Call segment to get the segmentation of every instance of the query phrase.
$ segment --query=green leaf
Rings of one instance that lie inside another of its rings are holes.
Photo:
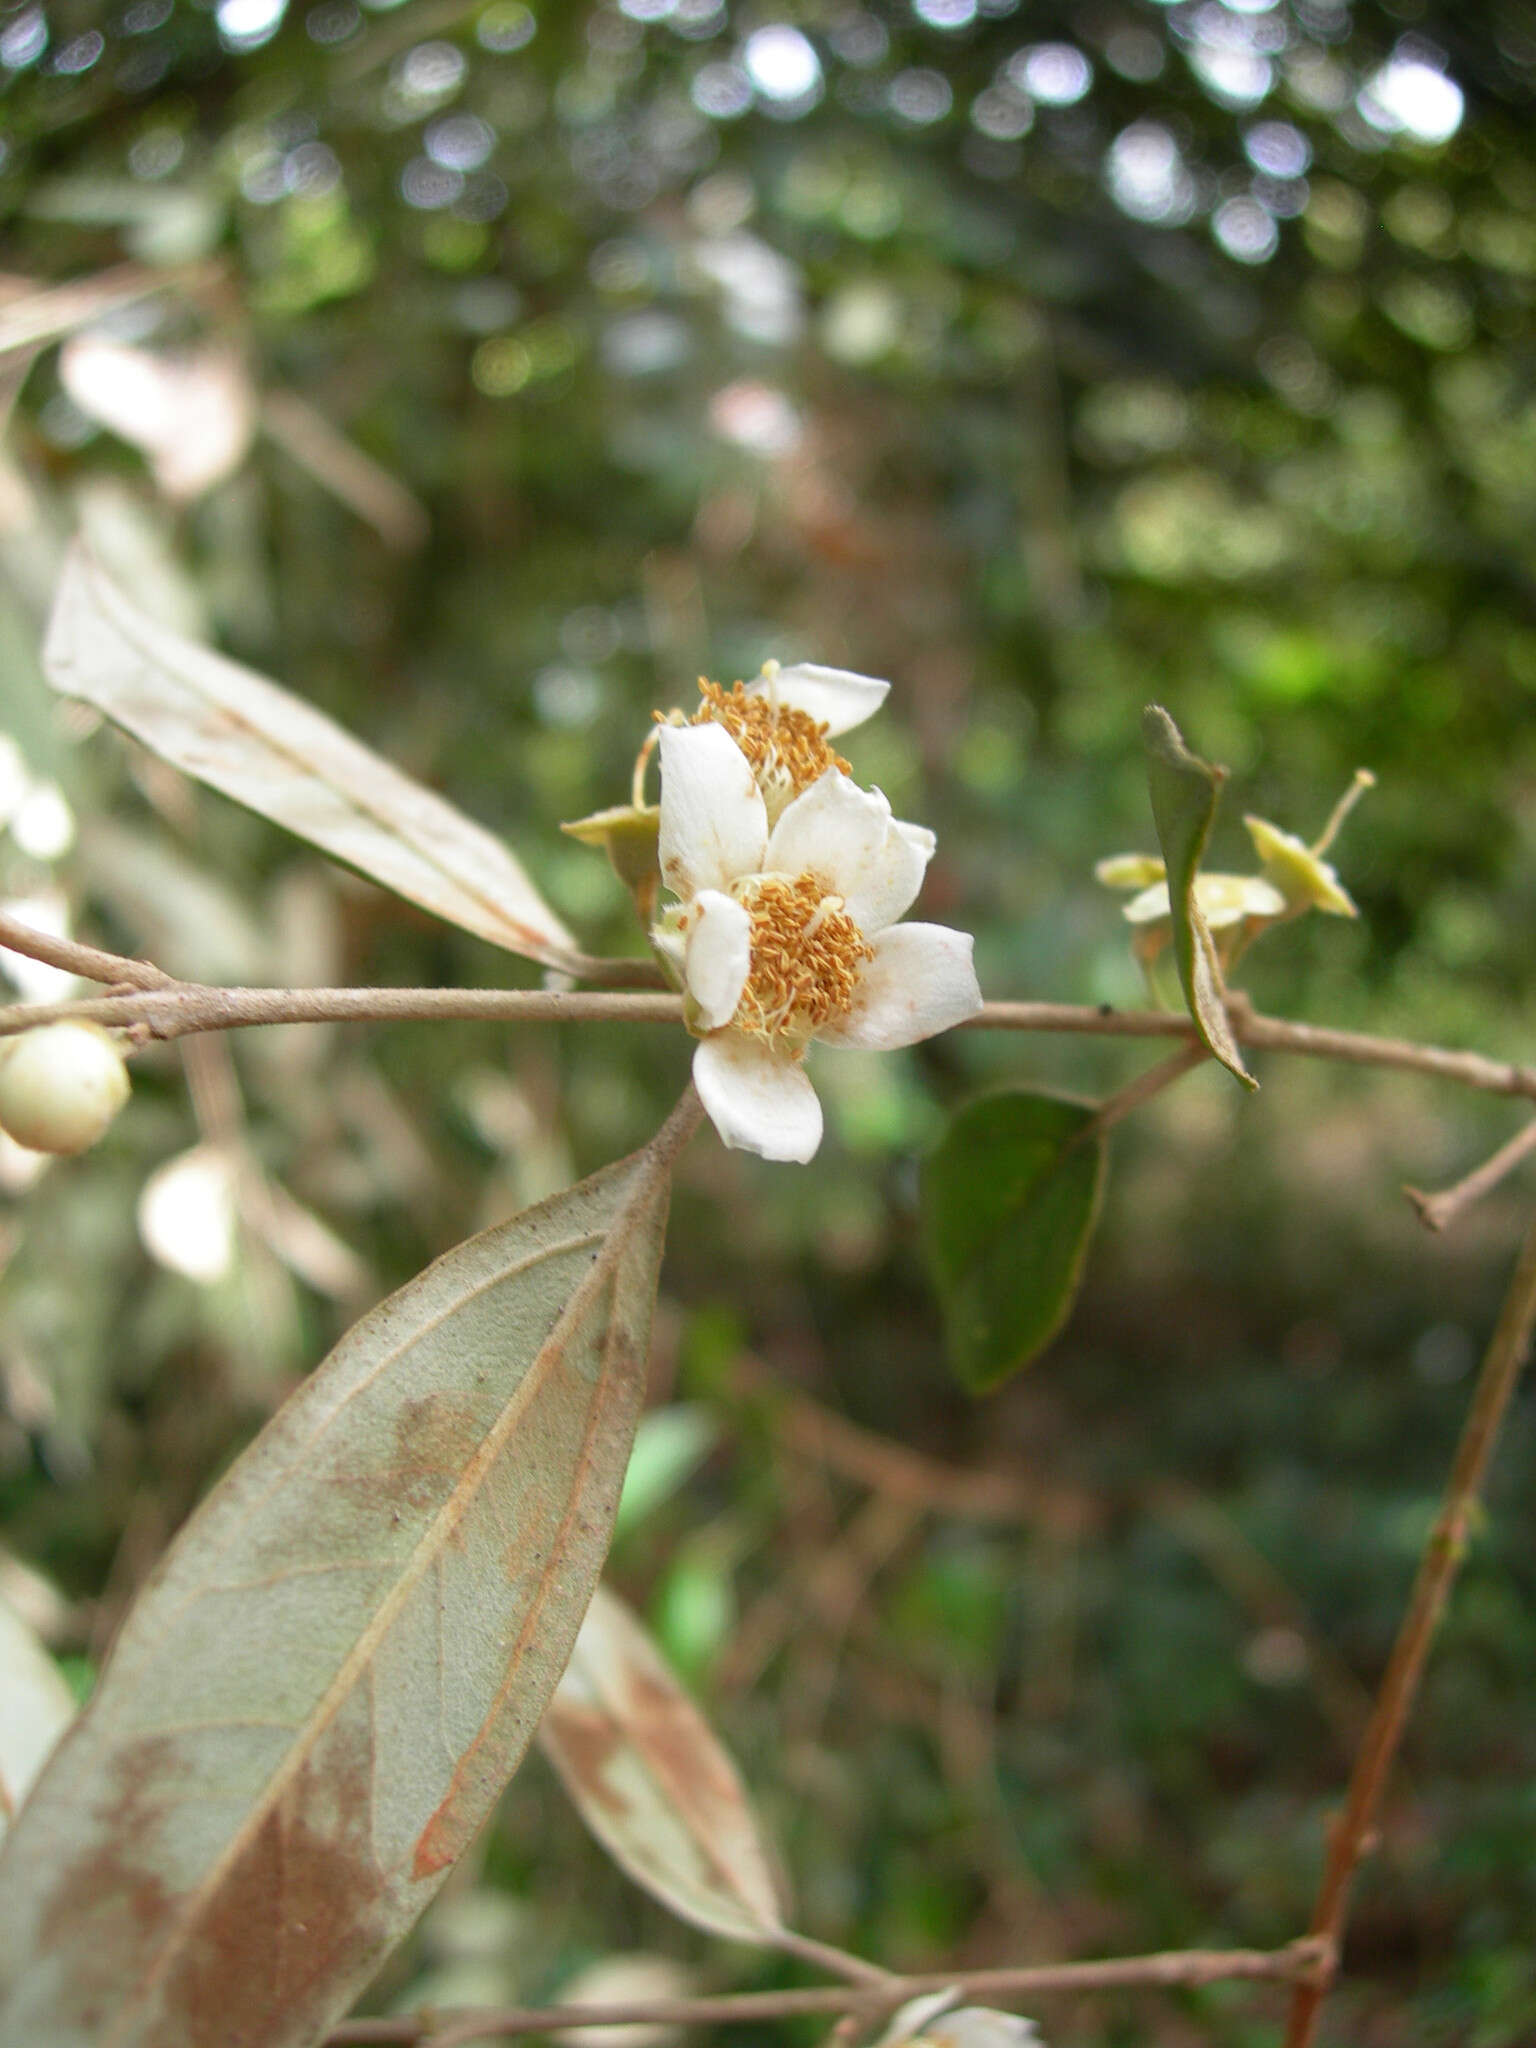
[[[678,1489],[712,1451],[719,1437],[719,1423],[709,1408],[699,1403],[678,1403],[650,1411],[641,1421],[624,1483],[616,1521],[616,1536],[621,1537],[641,1523]]]
[[[125,1626],[95,1694],[43,1773],[0,1853],[0,2039],[66,2048],[144,2048],[239,2039],[242,2048],[304,2048],[341,2014],[436,1891],[517,1766],[569,1657],[603,1562],[638,1411],[674,1155],[700,1113],[691,1091],[651,1146],[450,1252],[362,1319],[235,1464],[166,1556]]]
[[[961,1382],[974,1391],[987,1391],[1034,1358],[1060,1330],[1074,1302],[1100,1199],[1107,1152],[1093,1106],[1048,1094],[1019,1091],[982,1098],[960,1112],[924,1166],[921,1209],[928,1261],[944,1311],[951,1362]]]
[[[1244,1064],[1222,1000],[1222,977],[1211,934],[1195,898],[1194,887],[1227,771],[1201,760],[1187,748],[1171,716],[1159,705],[1148,705],[1142,715],[1153,816],[1166,865],[1175,958],[1186,1002],[1206,1049],[1250,1090],[1258,1085]]]
[[[779,1898],[749,1797],[732,1760],[634,1615],[617,1596],[599,1587],[540,1731],[540,1744],[590,1829],[624,1872],[688,1922],[733,1940],[772,1944],[784,1935]]]

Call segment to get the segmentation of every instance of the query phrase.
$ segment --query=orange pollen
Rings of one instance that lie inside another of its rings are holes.
[[[691,723],[715,722],[724,726],[744,755],[760,783],[770,779],[787,779],[796,795],[819,779],[830,767],[849,774],[849,763],[827,744],[827,727],[800,710],[775,702],[769,694],[748,694],[740,681],[729,690],[702,677],[699,685],[704,702]]]
[[[780,876],[757,877],[741,895],[751,920],[749,976],[732,1026],[768,1040],[788,1035],[806,1038],[850,1010],[863,967],[875,954],[838,896],[825,894],[818,879],[808,874],[792,879]]]

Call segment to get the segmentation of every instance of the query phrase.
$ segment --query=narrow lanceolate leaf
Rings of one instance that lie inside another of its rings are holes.
[[[1226,771],[1205,762],[1187,748],[1171,716],[1159,705],[1149,705],[1142,715],[1153,816],[1166,866],[1175,959],[1189,1010],[1206,1048],[1247,1088],[1258,1086],[1245,1066],[1225,1010],[1222,978],[1212,936],[1195,897],[1194,884],[1209,837]]]
[[[0,1598],[0,1837],[5,1833],[52,1749],[75,1716],[76,1706],[70,1688],[42,1643],[6,1600]]]
[[[579,968],[582,957],[573,939],[502,842],[279,685],[142,615],[82,548],[65,562],[43,653],[44,670],[57,690],[87,700],[172,764],[311,842],[401,896],[496,945],[561,969]]]
[[[733,1763],[634,1615],[618,1597],[599,1586],[540,1731],[540,1744],[590,1829],[624,1871],[681,1918],[729,1939],[770,1943],[785,1932],[774,1882],[745,1788]]]
[[[983,1098],[959,1112],[922,1169],[922,1217],[929,1265],[943,1308],[950,1359],[959,1379],[973,1391],[987,1391],[1034,1358],[1060,1330],[1074,1302],[1099,1206],[1105,1167],[1105,1143],[1092,1106],[1047,1094],[1016,1091]]]
[[[24,281],[30,288],[7,294],[0,320],[0,356],[39,346],[165,289],[173,280],[187,288],[217,275],[212,266],[193,267],[176,274],[135,263],[125,263],[64,284],[50,286]]]
[[[452,1251],[361,1321],[240,1458],[172,1548],[130,1616],[92,1700],[37,1782],[0,1855],[0,2041],[60,2048],[299,2048],[320,2038],[412,1922],[482,1822],[526,1748],[571,1651],[605,1553],[639,1403],[673,1154],[698,1115],[691,1095],[647,1149]]]

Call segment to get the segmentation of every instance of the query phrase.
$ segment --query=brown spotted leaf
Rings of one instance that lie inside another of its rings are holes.
[[[92,1701],[44,1770],[0,1853],[0,2041],[73,2048],[302,2048],[326,2031],[414,1920],[483,1821],[526,1748],[570,1653],[606,1551],[639,1403],[673,1154],[698,1116],[691,1093],[651,1146],[451,1252],[361,1320],[241,1457],[172,1547],[127,1622]]]
[[[559,969],[579,971],[583,959],[573,939],[502,841],[279,685],[154,621],[136,608],[83,548],[69,556],[58,588],[42,661],[54,688],[91,703],[172,764],[309,841],[406,899],[496,945]]]
[[[729,1939],[772,1943],[784,1934],[779,1900],[749,1800],[735,1766],[636,1618],[618,1597],[599,1586],[539,1733],[540,1744],[592,1832],[626,1873],[683,1919]]]

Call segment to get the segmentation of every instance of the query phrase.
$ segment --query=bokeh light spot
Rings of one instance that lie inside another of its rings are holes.
[[[748,38],[742,53],[743,67],[752,86],[764,100],[782,105],[811,105],[819,95],[823,78],[820,61],[812,44],[797,28],[778,22],[755,30]]]
[[[1236,196],[1224,202],[1212,218],[1212,231],[1220,247],[1236,261],[1254,265],[1267,261],[1277,250],[1279,238],[1277,225],[1267,209],[1254,197]]]

